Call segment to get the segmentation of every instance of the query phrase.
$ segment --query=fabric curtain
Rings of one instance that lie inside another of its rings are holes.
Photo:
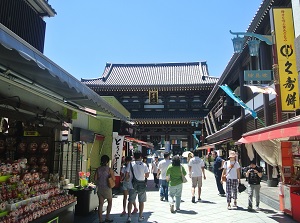
[[[248,144],[245,144],[246,150],[247,150],[247,154],[250,160],[253,160],[254,158],[254,151],[252,145],[252,143]]]
[[[272,166],[277,166],[277,165],[281,166],[282,164],[280,157],[281,157],[281,148],[280,141],[278,140],[266,140],[268,141],[253,142],[255,143],[246,144],[246,148],[251,145],[259,155],[265,162]],[[247,152],[250,151],[250,149],[247,149]],[[250,157],[248,153],[249,159]]]

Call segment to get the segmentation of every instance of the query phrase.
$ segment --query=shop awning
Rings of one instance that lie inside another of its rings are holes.
[[[36,84],[53,92],[62,97],[62,100],[67,103],[73,103],[80,106],[90,108],[100,112],[104,112],[111,115],[117,119],[126,121],[129,119],[115,109],[95,92],[85,85],[33,47],[1,24],[0,25],[0,67],[7,69],[3,71],[8,73],[12,71],[16,75],[20,75],[20,79],[32,85]]]
[[[238,140],[238,142],[243,143],[250,143],[275,139],[291,137],[300,135],[300,116],[296,117],[288,120],[271,126],[269,126],[262,128],[243,134],[241,139]]]
[[[222,144],[222,143],[230,141],[232,139],[225,139],[227,140],[222,140],[217,142],[205,145],[197,148],[198,150],[202,150],[215,148],[215,145]]]
[[[125,137],[125,141],[130,142],[134,142],[146,147],[151,148],[155,147],[153,145],[153,144],[147,142],[134,138],[126,136]]]
[[[241,117],[240,117],[229,124],[225,127],[221,129],[213,134],[206,137],[206,140],[208,144],[221,144],[219,143],[225,140],[238,140],[241,136],[241,125],[238,123],[241,121]]]

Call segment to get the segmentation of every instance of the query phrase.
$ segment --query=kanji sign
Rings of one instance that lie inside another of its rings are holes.
[[[158,91],[149,91],[149,103],[152,104],[158,104]]]
[[[292,12],[292,8],[273,8],[274,24],[275,30],[276,46],[278,61],[280,86],[281,102],[282,112],[289,112],[294,111],[299,108],[299,99],[298,78],[298,74],[296,66],[296,59],[294,43],[295,36],[294,35],[294,28]]]
[[[247,81],[271,81],[272,79],[272,71],[270,70],[245,70],[244,73],[244,80]]]

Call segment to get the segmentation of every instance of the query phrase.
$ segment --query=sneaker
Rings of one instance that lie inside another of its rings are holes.
[[[195,201],[195,197],[193,195],[192,199],[192,203],[197,203]]]
[[[201,200],[201,198],[198,198],[199,203]]]
[[[128,217],[126,223],[131,223],[131,217]]]
[[[230,210],[232,209],[231,206],[228,206],[227,209]]]
[[[224,197],[226,197],[226,194],[219,194],[219,196]]]
[[[174,204],[173,204],[171,205],[170,206],[170,211],[171,213],[175,213],[174,208]]]
[[[257,206],[255,210],[258,211],[260,211],[262,209]]]
[[[176,208],[176,212],[180,211],[180,208]]]
[[[160,201],[163,201],[164,197],[160,197]]]
[[[144,221],[145,217],[144,219],[144,216],[138,218],[138,222],[140,222]]]
[[[253,210],[251,206],[249,206],[246,208],[250,211],[252,211]]]
[[[126,215],[126,212],[124,210],[120,215],[121,217]]]
[[[233,209],[237,209],[237,204],[235,203],[232,208]]]
[[[136,214],[138,211],[138,209],[136,207],[132,212],[132,214]]]

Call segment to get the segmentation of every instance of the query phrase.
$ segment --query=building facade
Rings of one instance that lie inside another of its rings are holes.
[[[135,137],[147,142],[152,142],[156,149],[163,147],[167,150],[172,149],[175,154],[179,154],[186,149],[190,150],[203,143],[203,119],[209,110],[203,104],[219,78],[209,76],[206,62],[192,62],[188,63],[167,63],[145,64],[115,64],[107,63],[105,67],[103,75],[99,78],[91,79],[82,79],[82,82],[100,95],[114,95],[131,114],[131,118],[134,123]]]

